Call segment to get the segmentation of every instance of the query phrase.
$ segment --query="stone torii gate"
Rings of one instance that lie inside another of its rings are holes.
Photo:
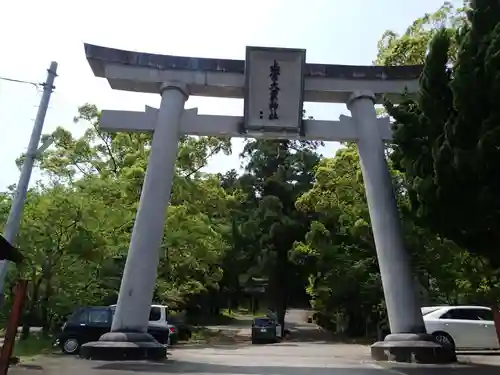
[[[112,89],[161,94],[160,109],[146,107],[144,112],[103,110],[101,120],[101,131],[154,132],[148,165],[132,235],[111,332],[102,336],[99,341],[82,346],[81,355],[87,358],[162,358],[166,350],[146,333],[150,306],[155,286],[160,247],[164,232],[165,211],[168,206],[180,136],[184,134],[194,135],[357,142],[391,331],[385,340],[372,345],[372,356],[376,359],[416,360],[430,362],[442,361],[444,355],[451,357],[449,352],[433,340],[426,332],[411,271],[409,256],[404,247],[396,202],[384,152],[384,141],[390,141],[392,134],[388,118],[377,119],[374,104],[379,103],[383,94],[396,100],[405,91],[416,92],[421,66],[382,67],[378,66],[348,66],[305,63],[306,50],[247,47],[246,61],[182,57],[141,53],[85,44],[86,57],[95,76],[107,79]],[[183,109],[189,95],[244,99],[244,117],[199,115],[196,109]],[[302,120],[303,101],[346,104],[353,117],[341,116],[338,121]]]

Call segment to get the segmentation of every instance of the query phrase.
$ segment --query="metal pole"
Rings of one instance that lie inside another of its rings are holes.
[[[15,195],[11,207],[7,221],[5,225],[3,234],[4,238],[13,245],[19,230],[21,218],[23,210],[34,163],[38,153],[37,151],[41,136],[45,118],[49,103],[51,94],[54,88],[54,82],[58,65],[57,62],[51,62],[43,88],[43,92],[38,109],[24,162],[22,168]],[[3,302],[3,296],[4,284],[8,268],[8,260],[0,261],[0,307]]]

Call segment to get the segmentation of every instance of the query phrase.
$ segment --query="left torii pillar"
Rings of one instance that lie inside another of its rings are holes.
[[[157,115],[148,164],[132,234],[126,262],[121,283],[116,311],[113,320],[111,332],[103,335],[98,341],[84,344],[79,354],[84,358],[109,360],[132,359],[164,359],[166,355],[166,347],[147,333],[148,320],[155,286],[160,249],[164,233],[165,216],[169,201],[174,174],[180,133],[180,123],[188,93],[187,88],[179,85],[163,84],[160,88],[162,99]]]

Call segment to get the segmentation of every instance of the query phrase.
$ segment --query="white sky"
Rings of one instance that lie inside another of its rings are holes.
[[[307,48],[307,62],[370,65],[376,55],[378,39],[386,29],[402,31],[416,18],[439,7],[443,2],[439,0],[404,1],[400,0],[270,0],[234,1],[212,0],[144,0],[140,1],[90,0],[79,3],[59,0],[15,0],[2,3],[0,15],[0,76],[38,82],[43,82],[51,60],[58,61],[59,67],[56,88],[51,100],[45,124],[44,134],[62,125],[76,134],[82,134],[82,124],[73,125],[72,121],[78,106],[90,101],[102,109],[143,110],[145,104],[155,106],[159,104],[159,96],[115,91],[111,89],[105,80],[94,77],[84,56],[83,42],[136,51],[188,56],[244,59],[245,45],[280,47]],[[13,162],[27,147],[40,95],[34,87],[0,80],[0,157],[1,162],[0,190],[17,181],[19,171]],[[200,113],[242,115],[242,101],[191,97],[185,108],[198,107]],[[219,155],[211,159],[207,171],[223,171],[239,167],[242,141],[237,139],[233,144],[233,155],[228,157]],[[318,119],[337,119],[340,113],[349,114],[344,105],[306,104],[307,113]],[[325,155],[332,155],[338,146],[330,143],[321,151]],[[41,175],[35,171],[32,183]]]

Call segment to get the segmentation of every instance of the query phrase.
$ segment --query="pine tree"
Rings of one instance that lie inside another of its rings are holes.
[[[409,183],[412,210],[421,221],[437,233],[452,240],[470,251],[486,258],[495,268],[500,268],[500,185],[500,0],[477,0],[469,14],[469,23],[459,30],[458,39],[460,43],[454,66],[450,66],[450,32],[444,29],[439,31],[431,42],[420,81],[420,91],[416,100],[409,99],[399,106],[387,105],[388,112],[395,120],[395,147],[393,155],[395,166],[404,172]]]

